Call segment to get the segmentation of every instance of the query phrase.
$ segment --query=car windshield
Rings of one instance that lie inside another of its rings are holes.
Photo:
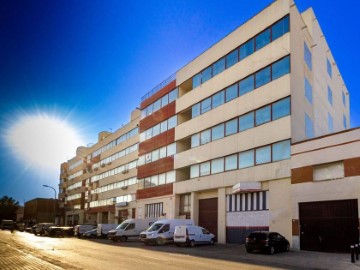
[[[146,231],[150,232],[157,231],[164,225],[161,223],[155,223],[149,227]]]
[[[267,235],[266,233],[251,233],[249,236],[249,238],[262,240],[266,239]]]
[[[116,227],[117,230],[121,230],[119,229],[123,230],[130,224],[128,223],[121,223],[120,225]]]

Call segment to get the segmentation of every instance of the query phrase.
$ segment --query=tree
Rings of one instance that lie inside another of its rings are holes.
[[[19,206],[19,202],[15,201],[12,197],[4,196],[0,199],[0,220],[7,219],[16,220],[16,211],[18,210]]]

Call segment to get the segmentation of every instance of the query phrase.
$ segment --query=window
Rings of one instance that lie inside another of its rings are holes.
[[[343,115],[343,126],[346,130],[347,126],[347,120],[345,115]]]
[[[332,67],[330,62],[328,58],[327,60],[327,72],[330,77],[331,79],[332,77]]]
[[[239,82],[239,95],[241,96],[253,90],[254,88],[254,75],[252,75],[244,79]]]
[[[239,155],[239,168],[245,168],[249,167],[254,166],[254,150],[248,150],[250,151],[241,152]]]
[[[219,173],[224,171],[224,158],[218,158],[220,159],[215,159],[211,161],[211,172],[212,174]]]
[[[176,100],[176,99],[178,96],[178,90],[177,88],[175,89],[169,93],[169,103],[170,103],[175,100]]]
[[[200,133],[201,134],[200,137],[200,144],[202,145],[210,142],[211,141],[211,137],[210,137],[211,135],[210,130],[206,130]]]
[[[333,96],[331,88],[328,86],[328,100],[331,105],[333,105]]]
[[[256,49],[257,50],[258,50],[262,48],[268,44],[270,43],[270,29],[267,29],[255,37],[256,43],[255,41]]]
[[[191,194],[182,194],[184,195],[180,195],[180,214],[190,213],[191,211]]]
[[[176,154],[176,143],[173,143],[167,146],[167,156],[171,156],[175,154]]]
[[[198,164],[196,165],[192,165],[190,168],[190,178],[194,178],[199,177],[199,166]]]
[[[163,203],[155,203],[153,204],[145,204],[145,218],[153,218],[160,217],[163,213]]]
[[[201,103],[201,114],[207,113],[206,112],[211,110],[211,98],[208,98],[204,100]]]
[[[256,154],[256,164],[262,164],[271,162],[271,146],[266,146],[258,148],[255,150]]]
[[[273,25],[272,28],[272,41],[273,41],[280,37],[286,33],[289,32],[289,16],[287,16],[281,20]]]
[[[226,92],[226,102],[228,102],[238,97],[238,93],[237,84],[235,84],[230,86],[225,90]]]
[[[192,148],[196,147],[200,145],[200,135],[198,134],[194,134],[196,135],[192,135],[191,140],[191,148]]]
[[[312,55],[307,45],[306,44],[305,42],[304,44],[304,60],[306,63],[310,71],[311,69],[312,71]]]
[[[232,66],[238,62],[238,51],[237,49],[231,52],[225,57],[226,61],[226,68],[228,68]]]
[[[201,72],[202,82],[203,83],[212,78],[212,66],[211,66],[207,68]]]
[[[224,124],[219,124],[221,125],[218,125],[212,128],[212,138],[211,136],[212,141],[214,141],[220,139],[224,137]]]
[[[168,119],[168,130],[174,128],[177,124],[177,117],[176,115]]]
[[[281,118],[285,116],[290,115],[290,97],[283,99],[274,103],[272,106],[272,120],[275,120]]]
[[[215,76],[220,73],[224,71],[225,69],[225,58],[222,58],[219,60],[215,63],[214,62],[213,69],[213,76]]]
[[[305,96],[306,98],[309,102],[310,103],[312,104],[312,87],[308,80],[307,79],[306,77],[305,79]]]
[[[260,109],[256,110],[256,126],[263,124],[270,121],[271,119],[271,112],[269,104],[268,106],[264,107]]]
[[[202,163],[200,165],[200,176],[209,175],[210,173],[210,161]]]
[[[238,157],[236,153],[235,155],[233,155],[225,157],[225,171],[233,170],[237,169],[237,157]]]
[[[256,88],[261,87],[261,86],[270,82],[271,77],[270,72],[270,66],[269,66],[257,72],[255,75],[256,80],[255,81]]]
[[[154,112],[160,109],[161,107],[161,99],[157,100],[156,102],[154,102],[153,106],[153,110]]]
[[[165,121],[161,123],[160,126],[160,131],[161,133],[167,131],[168,129],[168,123],[169,122]]]
[[[200,85],[201,83],[201,73],[200,73],[196,75],[192,78],[193,87],[192,85],[192,87],[193,89]]]
[[[289,73],[290,71],[290,57],[288,56],[278,61],[272,65],[272,80],[277,80],[275,79],[279,78],[284,75]]]
[[[163,107],[167,105],[168,103],[169,97],[170,96],[166,95],[162,97],[161,100],[161,106]]]
[[[311,118],[305,113],[305,134],[307,138],[313,138],[314,136],[314,131],[313,122]]]
[[[333,118],[329,112],[328,114],[328,129],[330,133],[333,133],[334,132],[333,123]]]
[[[346,97],[344,92],[342,92],[342,101],[344,106],[346,106]]]
[[[239,118],[239,130],[242,131],[243,131],[250,128],[254,127],[254,112],[251,112],[244,115]]]
[[[240,46],[240,58],[241,60],[252,54],[254,51],[254,39],[251,39],[244,44]]]
[[[238,119],[235,119],[231,120],[227,122],[226,123],[225,130],[225,134],[226,136],[237,133],[238,131]]]
[[[225,94],[225,93],[226,92],[222,91],[218,93],[213,96],[212,97],[212,107],[213,109],[223,104],[224,104]]]
[[[290,157],[290,140],[285,140],[287,141],[277,142],[279,143],[274,143],[272,147],[273,155],[273,161],[278,161],[291,158]]]
[[[192,108],[192,118],[194,118],[200,115],[200,103],[193,105]]]

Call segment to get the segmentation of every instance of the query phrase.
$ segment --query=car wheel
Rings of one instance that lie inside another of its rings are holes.
[[[156,244],[159,245],[164,245],[164,239],[160,237],[159,236],[156,240]]]
[[[121,236],[120,239],[121,242],[126,242],[127,241],[127,237],[125,236]]]
[[[211,239],[210,242],[211,245],[214,245],[215,243],[215,239]]]
[[[270,246],[269,249],[269,254],[272,255],[275,253],[275,248],[272,246]]]
[[[190,243],[190,247],[195,247],[196,244],[194,240],[191,240]]]
[[[250,248],[246,248],[246,250],[248,253],[252,253],[253,251],[254,250]]]
[[[287,244],[285,249],[287,252],[290,251],[290,246],[291,245]]]

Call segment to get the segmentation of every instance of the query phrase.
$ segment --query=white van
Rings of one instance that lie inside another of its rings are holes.
[[[78,237],[79,238],[81,238],[84,233],[88,231],[96,228],[96,225],[86,224],[82,224],[80,225],[76,225],[74,228],[74,235]]]
[[[213,245],[215,242],[215,235],[211,233],[207,230],[202,227],[198,226],[189,226],[185,225],[187,226],[177,226],[175,227],[174,238],[174,242],[177,246],[184,245],[188,245],[192,247],[193,247],[198,244],[209,244]]]
[[[187,219],[161,219],[152,224],[146,231],[141,232],[140,236],[140,240],[146,245],[151,244],[149,243],[160,245],[164,245],[162,244],[173,242],[173,238],[175,229],[176,226],[193,225],[195,225],[194,224],[193,220]]]
[[[124,221],[114,230],[109,231],[108,236],[108,238],[114,241],[119,241],[126,242],[128,238],[134,237],[139,238],[140,233],[150,227],[156,220],[157,219],[128,219]]]
[[[97,236],[99,237],[106,238],[109,231],[114,229],[119,225],[117,224],[98,224],[96,230],[97,228]]]

